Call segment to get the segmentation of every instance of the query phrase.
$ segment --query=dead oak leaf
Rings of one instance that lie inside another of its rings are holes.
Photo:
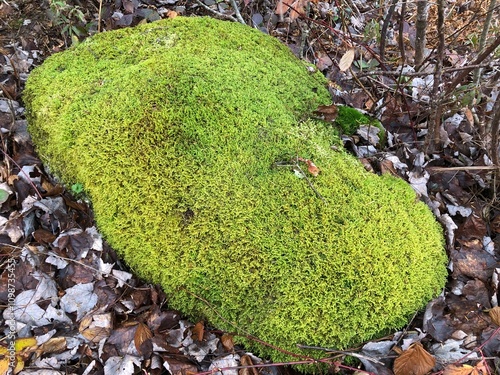
[[[500,307],[497,306],[489,310],[488,314],[495,325],[500,326]]]
[[[474,370],[474,367],[468,365],[458,366],[452,365],[448,365],[444,370],[443,375],[471,375]]]
[[[149,340],[153,337],[153,335],[151,331],[147,325],[141,322],[139,322],[134,337],[134,343],[137,350],[140,354],[142,352],[141,348],[144,343]]]
[[[204,333],[204,325],[203,321],[199,321],[199,322],[195,324],[194,328],[192,330],[192,337],[194,341],[202,342],[203,341]]]
[[[424,349],[421,343],[417,342],[405,351],[395,360],[393,370],[395,375],[424,375],[430,371],[434,366],[436,362],[435,358]]]

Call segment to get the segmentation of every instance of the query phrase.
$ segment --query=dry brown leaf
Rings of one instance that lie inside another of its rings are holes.
[[[412,344],[409,349],[405,351],[395,360],[393,370],[396,375],[424,375],[434,367],[436,361],[434,357],[427,352],[419,342]]]
[[[239,370],[238,375],[258,375],[258,372],[256,368],[252,367],[246,367],[248,368],[243,368]],[[250,356],[249,356],[245,354],[241,357],[240,362],[241,366],[253,366],[253,362]]]
[[[294,20],[304,13],[304,9],[307,4],[309,0],[282,0],[278,2],[276,7],[275,14],[282,16],[290,9],[290,20]]]
[[[310,173],[315,177],[317,177],[320,172],[320,170],[311,160],[307,159],[306,162],[307,166],[308,164],[308,169],[309,173]]]
[[[174,11],[170,10],[168,11],[167,12],[167,17],[170,19],[172,19],[178,16],[178,13]]]
[[[474,367],[467,365],[459,366],[451,365],[447,365],[444,370],[443,375],[470,375],[474,371]]]
[[[491,371],[485,360],[483,359],[475,365],[475,370],[479,375],[479,373],[490,374],[491,372]]]
[[[229,334],[224,334],[221,338],[221,342],[225,350],[232,352],[234,349],[234,347],[233,336]]]
[[[134,336],[134,343],[136,348],[138,352],[141,352],[141,345],[145,342],[153,337],[153,335],[151,331],[147,325],[141,322],[139,322],[137,329]]]
[[[200,342],[203,341],[204,331],[204,325],[203,321],[199,321],[201,322],[196,323],[195,327],[192,330],[192,336],[193,340]]]
[[[340,71],[344,72],[348,70],[351,66],[355,56],[356,50],[353,48],[351,48],[343,55],[339,63],[339,67]]]
[[[495,325],[500,326],[500,307],[497,306],[489,310],[488,314]]]
[[[112,316],[109,312],[105,314],[88,315],[84,317],[81,321],[79,327],[79,332],[88,340],[92,342],[97,343],[103,339],[109,337],[112,329]]]
[[[296,0],[280,0],[277,5],[275,12],[275,14],[280,15],[284,15],[290,8],[294,2]]]
[[[293,8],[290,13],[290,17],[291,21],[292,21],[298,18],[299,16],[304,14],[304,9],[306,6],[309,0],[297,0],[292,6]]]
[[[337,118],[338,112],[338,108],[336,105],[332,104],[332,105],[325,106],[327,105],[320,105],[314,113],[319,116],[320,116],[326,121],[333,121]]]
[[[66,348],[67,346],[67,342],[65,337],[56,337],[50,339],[46,342],[40,345],[36,351],[39,356],[43,354],[55,353],[59,353],[63,352]]]
[[[474,119],[472,111],[468,107],[464,109],[464,113],[466,117],[466,118],[470,125],[474,125]]]
[[[317,177],[320,172],[319,168],[310,160],[299,157],[298,160],[307,164],[309,173],[313,175],[315,177]]]

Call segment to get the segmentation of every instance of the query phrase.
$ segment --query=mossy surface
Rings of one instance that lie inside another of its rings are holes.
[[[346,106],[340,105],[336,108],[338,108],[338,115],[334,122],[343,130],[344,134],[350,135],[354,134],[359,127],[363,125],[370,126],[374,126],[381,129],[380,138],[385,138],[385,130],[380,121],[364,114],[358,110],[354,108]]]
[[[169,298],[169,304],[195,319],[204,319],[219,328],[234,332],[235,326],[273,345],[298,353],[296,343],[339,348],[369,339],[388,329],[399,328],[444,286],[446,274],[442,231],[425,204],[417,203],[413,190],[402,180],[367,173],[355,158],[329,147],[338,140],[333,127],[305,118],[321,104],[331,103],[323,76],[311,73],[279,41],[242,25],[205,18],[179,18],[101,34],[63,53],[52,56],[30,75],[24,98],[28,107],[30,131],[42,159],[68,184],[81,183],[92,202],[98,226],[109,242],[140,276],[162,285]],[[322,171],[317,177],[308,176],[315,190],[288,167],[276,166],[281,162],[291,163],[298,157],[313,161]],[[291,358],[269,348],[247,341],[248,346],[277,361]]]

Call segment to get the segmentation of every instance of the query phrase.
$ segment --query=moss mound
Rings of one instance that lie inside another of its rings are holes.
[[[354,158],[330,148],[338,140],[332,126],[305,119],[319,104],[330,104],[323,76],[313,74],[275,39],[242,25],[205,18],[177,18],[94,36],[75,48],[53,56],[31,74],[25,93],[31,132],[39,153],[53,171],[68,184],[81,183],[92,201],[99,229],[139,276],[162,285],[169,297],[169,304],[195,319],[201,318],[222,329],[235,332],[235,326],[276,346],[298,353],[296,343],[341,348],[405,324],[408,317],[439,292],[444,285],[446,274],[442,232],[428,208],[417,201],[413,190],[402,180],[368,174]],[[277,361],[291,358],[254,342],[246,344]],[[316,177],[307,173],[307,164],[296,159],[312,160],[322,172]],[[304,179],[298,167],[308,175]]]

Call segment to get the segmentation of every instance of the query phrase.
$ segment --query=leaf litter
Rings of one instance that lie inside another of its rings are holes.
[[[142,283],[119,260],[94,227],[91,210],[86,202],[74,198],[46,174],[29,141],[23,107],[18,100],[29,71],[46,56],[63,48],[65,41],[55,33],[40,34],[37,28],[45,22],[34,9],[26,7],[24,18],[31,20],[22,26],[24,38],[2,47],[0,58],[3,94],[0,98],[0,129],[2,136],[2,152],[0,168],[0,233],[1,269],[0,298],[3,308],[0,322],[6,335],[9,331],[8,324],[14,316],[16,369],[25,373],[133,374],[140,369],[156,374],[184,375],[230,368],[224,374],[256,375],[258,369],[251,367],[264,362],[234,344],[232,334],[215,331],[200,322],[195,324],[185,320],[178,312],[169,310],[165,296],[158,287]],[[411,99],[404,110],[399,99],[388,94],[387,107],[378,116],[386,129],[389,147],[380,151],[378,130],[373,127],[360,128],[354,136],[345,137],[345,143],[373,173],[395,175],[406,180],[429,206],[445,229],[450,260],[450,279],[446,289],[403,331],[394,333],[381,341],[366,343],[357,353],[365,372],[380,374],[424,374],[432,371],[444,374],[486,374],[499,365],[500,349],[498,300],[499,280],[498,252],[500,236],[500,210],[491,203],[486,193],[493,180],[491,162],[478,144],[472,126],[475,116],[468,107],[449,114],[443,124],[440,136],[446,148],[429,159],[417,146],[425,137],[427,125],[409,126],[411,116],[428,101],[434,75],[429,74],[410,80],[408,88]],[[331,89],[336,102],[367,110],[377,103],[376,99],[352,86],[352,74],[379,65],[366,50],[324,39],[322,48],[315,50],[311,60],[336,83]],[[288,0],[257,7],[253,0],[244,0],[245,5],[260,29],[280,37],[296,52],[301,42],[301,15],[308,6],[325,19],[335,20],[337,9],[331,3]],[[108,29],[131,26],[148,20],[188,13],[199,13],[202,8],[179,0],[141,2],[129,0],[103,4],[103,22]],[[297,158],[298,177],[317,176],[320,170],[313,160]],[[16,259],[13,310],[8,310],[8,259]],[[370,23],[370,16],[359,13],[351,17],[353,28],[361,31]],[[333,105],[319,108],[318,113],[333,122],[337,113]],[[222,14],[230,11],[229,0],[208,5]],[[454,66],[467,64],[463,57],[449,50],[448,57]],[[0,375],[9,367],[5,360],[6,346],[0,345]],[[4,2],[0,9],[6,17],[15,17],[17,10]],[[357,12],[371,9],[368,3],[359,1]],[[353,373],[354,369],[335,367],[334,372]],[[489,94],[493,101],[500,90],[497,86]],[[286,372],[278,366],[266,373]],[[411,39],[413,25],[405,24]],[[321,37],[313,27],[312,37]],[[409,65],[402,68],[408,72],[414,69]]]

